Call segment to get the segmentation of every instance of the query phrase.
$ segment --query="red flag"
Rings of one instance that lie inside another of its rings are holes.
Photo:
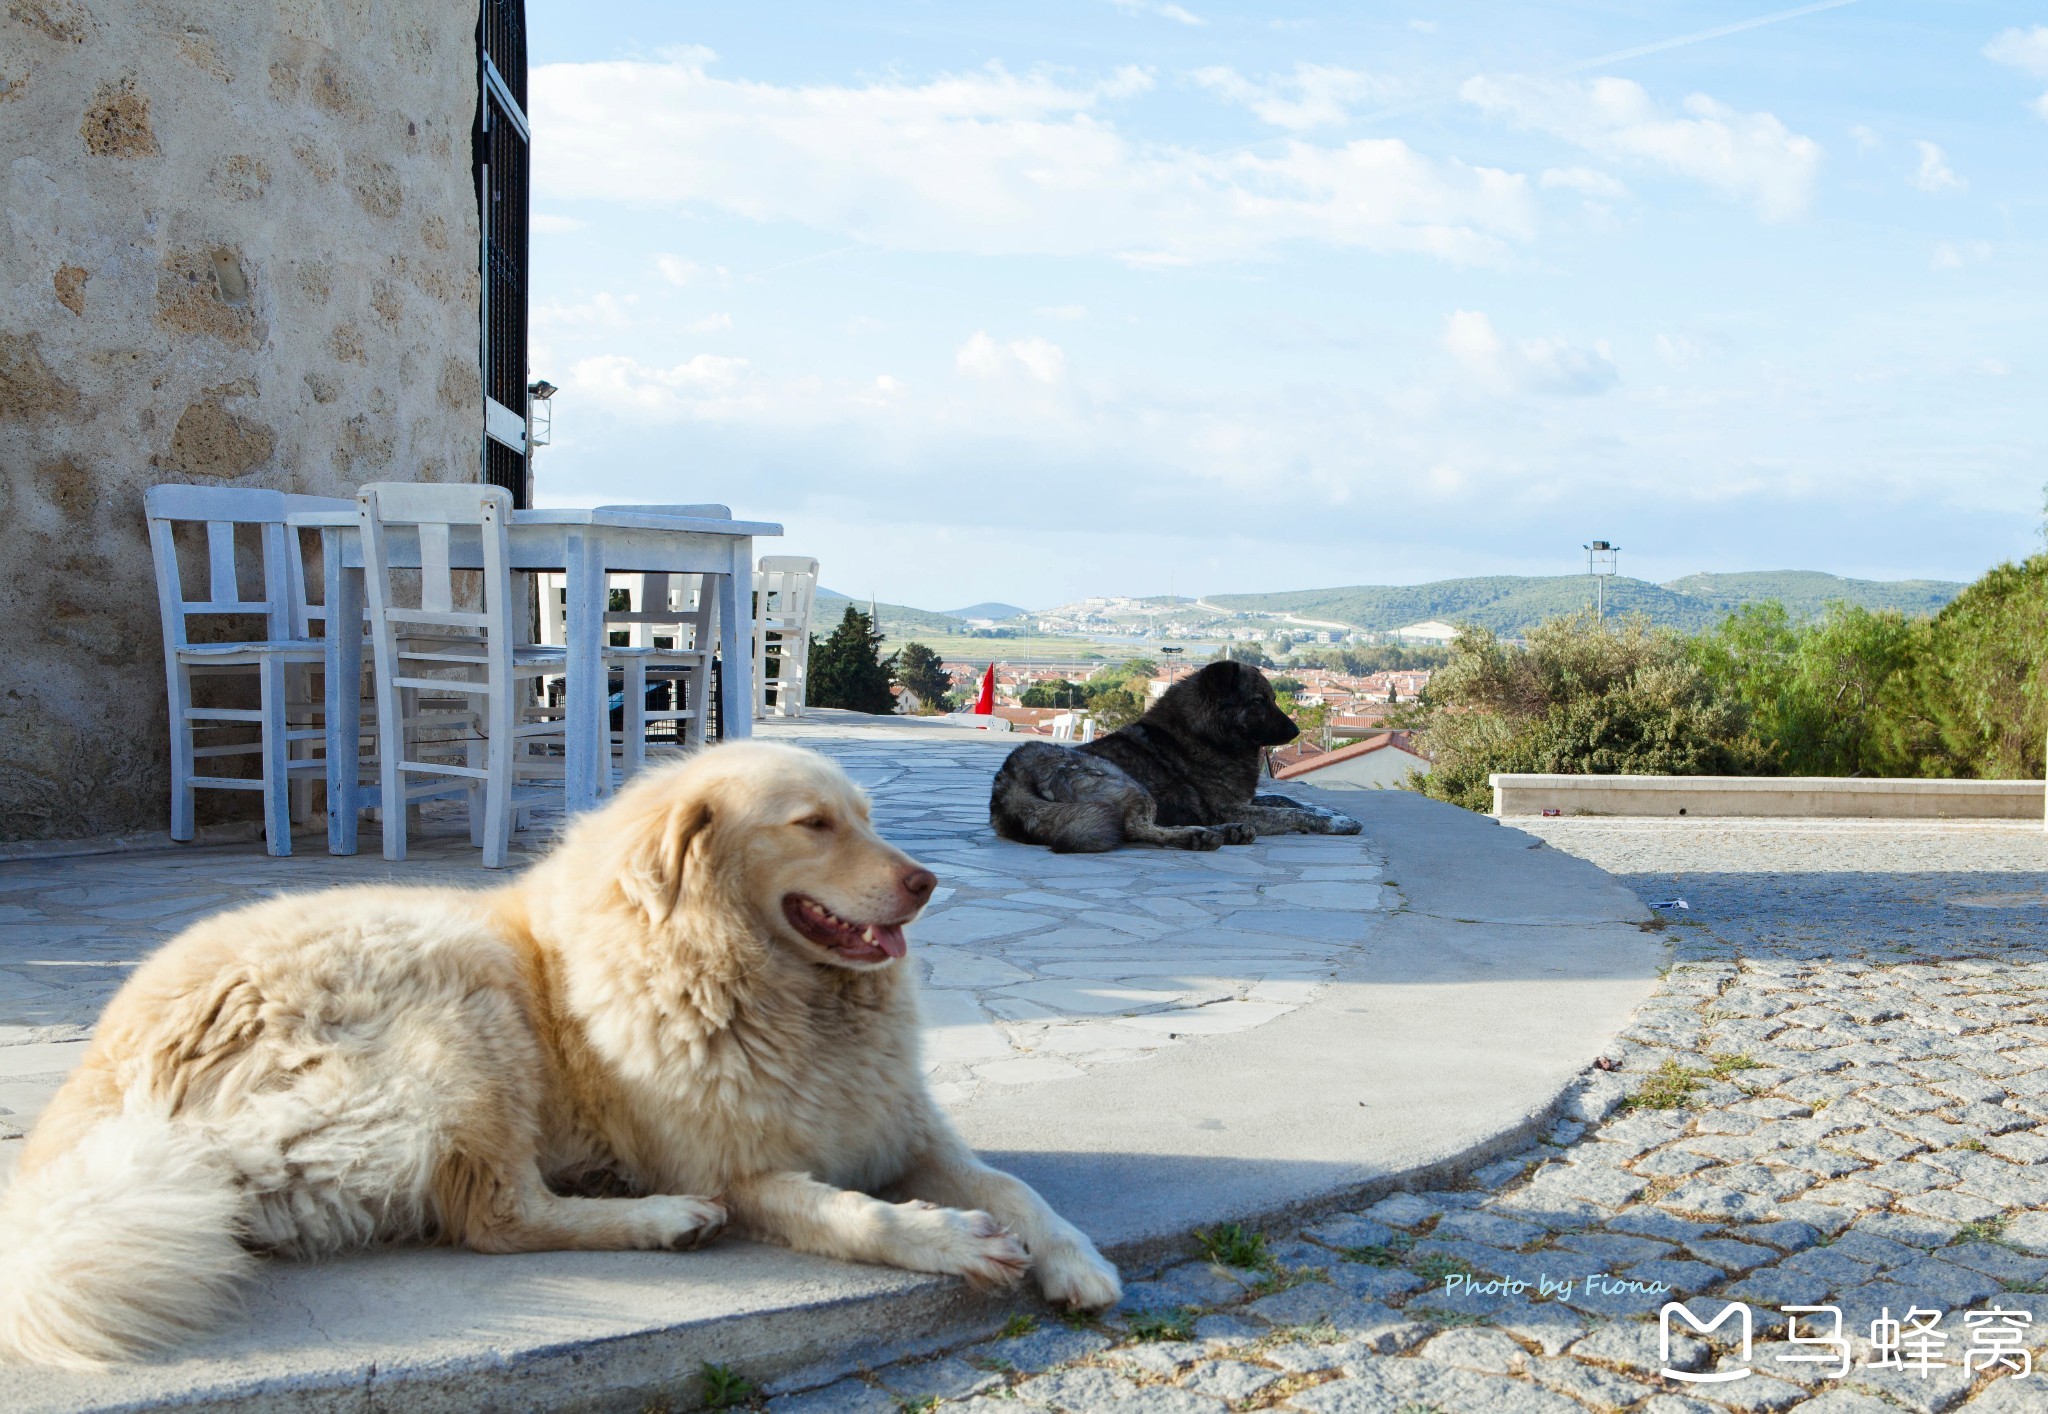
[[[984,674],[977,703],[973,710],[974,715],[993,715],[995,692],[995,666],[992,662]]]

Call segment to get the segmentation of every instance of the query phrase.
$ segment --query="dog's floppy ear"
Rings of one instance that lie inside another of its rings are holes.
[[[711,826],[714,812],[709,801],[698,795],[649,812],[638,835],[620,863],[618,883],[624,898],[644,911],[650,924],[658,926],[667,922],[681,900],[688,852]]]
[[[1204,666],[1198,675],[1205,690],[1219,694],[1227,693],[1235,689],[1242,667],[1237,661],[1228,658],[1214,661]]]

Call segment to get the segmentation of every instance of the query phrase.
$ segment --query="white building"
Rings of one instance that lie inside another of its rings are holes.
[[[1427,774],[1431,769],[1430,760],[1411,749],[1406,733],[1388,732],[1339,749],[1304,758],[1278,770],[1274,775],[1281,780],[1302,780],[1314,786],[1360,789],[1392,789],[1401,787],[1412,773]]]

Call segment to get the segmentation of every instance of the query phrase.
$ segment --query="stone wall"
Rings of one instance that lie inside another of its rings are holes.
[[[480,432],[477,243],[469,138],[475,107],[475,0],[0,0],[0,543],[0,839],[68,837],[164,828],[167,738],[160,635],[143,515],[142,488],[159,481],[254,486],[345,496],[367,479],[475,480]],[[216,812],[235,796],[201,793]]]

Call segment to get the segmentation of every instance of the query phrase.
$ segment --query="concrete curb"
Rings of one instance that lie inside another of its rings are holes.
[[[1681,777],[1626,775],[1503,774],[1490,775],[1496,818],[1533,817],[1545,814],[1653,817],[1716,817],[2042,820],[2044,812],[2044,782],[2024,780],[1799,777]]]

